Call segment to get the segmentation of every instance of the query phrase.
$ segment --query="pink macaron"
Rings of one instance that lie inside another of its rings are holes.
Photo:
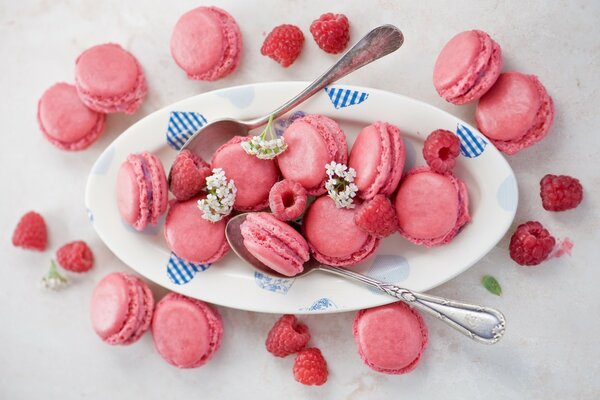
[[[172,201],[168,211],[164,227],[164,234],[168,247],[179,257],[189,262],[202,264],[216,262],[225,256],[230,248],[225,237],[226,218],[213,223],[203,218],[202,213],[197,206],[197,201],[206,196],[198,196],[186,201],[180,202]]]
[[[279,220],[269,213],[249,213],[240,227],[246,249],[260,261],[270,268],[279,273],[290,277],[298,274],[302,272],[304,263],[309,260],[309,249],[306,240],[294,229],[286,223]]]
[[[75,75],[77,90],[83,102],[89,107],[99,112],[106,113],[124,112],[130,114],[134,113],[140,106],[147,93],[147,83],[142,69],[136,58],[118,44],[108,43],[94,46],[86,50],[77,58],[76,63]]]
[[[477,106],[475,115],[478,128],[498,149],[507,154],[511,155],[542,140],[548,133],[554,119],[554,108],[553,101],[542,84],[535,75],[528,75],[517,72],[510,72],[501,74],[494,86],[481,98]]]
[[[154,307],[154,299],[151,291],[145,283],[135,276],[119,272],[115,272],[104,277],[97,285],[92,294],[90,313],[93,329],[102,340],[113,345],[126,345],[136,342],[149,328],[152,318]]]
[[[234,18],[228,12],[216,7],[198,7],[186,13],[180,17],[173,30],[170,43],[171,54],[178,66],[185,71],[189,78],[199,80],[213,81],[227,76],[236,69],[240,61],[242,45],[242,38],[240,30]]]
[[[137,154],[130,154],[120,168],[118,172],[116,189],[118,209],[123,220],[140,232],[149,224],[156,224],[160,216],[166,211],[168,199],[168,190],[166,177],[162,163],[158,157],[148,152]]]
[[[328,196],[321,196],[310,205],[304,216],[302,228],[312,253],[317,260],[326,264],[338,266],[348,266],[356,264],[373,255],[379,244],[379,239],[360,228],[355,222],[356,209],[338,208],[333,200]]]
[[[223,169],[227,178],[233,180],[237,190],[234,206],[237,211],[256,211],[264,209],[268,206],[270,189],[277,181],[279,177],[279,172],[275,161],[260,159],[252,155],[247,154],[240,144],[251,139],[247,137],[236,136],[220,147],[216,150],[212,157],[211,164],[212,169],[219,168]]]
[[[411,371],[417,366],[428,343],[428,331],[423,319],[418,312],[402,302],[398,302],[357,312],[353,324],[353,333],[358,352],[362,360],[371,368],[376,371],[388,374],[403,374]]]
[[[447,243],[451,241],[465,224],[470,221],[468,195],[466,185],[452,174],[439,174],[433,171],[428,167],[420,167],[412,170],[408,173],[401,183],[395,199],[395,206],[400,234],[408,240],[416,244],[430,247]]]
[[[221,317],[217,310],[202,301],[194,299],[175,293],[169,293],[157,304],[152,321],[152,334],[155,347],[160,355],[170,364],[180,368],[195,368],[203,365],[210,360],[220,347],[223,334],[223,325]]]
[[[447,101],[459,105],[464,104],[478,99],[490,89],[499,76],[503,64],[500,46],[485,32],[478,30],[472,30],[458,33],[446,44],[438,56],[434,67],[433,82],[438,94]]]
[[[46,139],[55,146],[63,150],[73,151],[86,149],[100,136],[104,129],[105,115],[89,108],[82,102],[77,93],[75,86],[65,83],[57,83],[45,91],[38,103],[37,118],[40,129]]]
[[[294,121],[285,131],[283,136],[288,146],[287,150],[278,156],[278,163],[283,177],[300,183],[307,191],[309,195],[319,195],[327,192],[324,185],[327,178],[325,165],[333,161],[343,164],[347,164],[348,150],[346,137],[340,126],[333,119],[320,115],[307,115]]]
[[[362,129],[352,147],[349,159],[348,166],[355,169],[356,173],[355,183],[359,190],[358,195],[364,199],[370,199],[378,194],[391,195],[395,190],[401,178],[405,161],[405,153],[404,144],[399,130],[396,126],[383,122],[377,122]]]

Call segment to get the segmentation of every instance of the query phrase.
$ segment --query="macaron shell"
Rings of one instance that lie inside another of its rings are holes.
[[[145,185],[145,183],[138,183],[138,179],[131,163],[125,161],[120,168],[117,177],[116,194],[117,192],[117,205],[122,218],[128,225],[135,225],[138,220],[144,219],[141,214],[140,203],[140,186]]]
[[[321,196],[309,207],[304,217],[302,228],[309,245],[311,251],[316,259],[327,264],[341,266],[347,266],[359,263],[374,253],[379,244],[379,240],[360,229],[354,221],[355,209],[337,208],[334,201],[329,196]]]
[[[411,371],[417,366],[428,343],[428,334],[426,326],[420,314],[409,306],[400,302],[360,311],[356,314],[353,325],[353,333],[360,357],[369,367],[379,372],[391,374],[403,374]]]
[[[223,333],[223,326],[221,318],[218,312],[203,302],[174,293],[170,293],[157,304],[152,323],[152,333],[155,346],[160,355],[169,363],[179,368],[193,368],[201,366],[211,359],[220,346]]]
[[[137,110],[147,92],[147,86],[144,74],[136,58],[117,44],[108,43],[91,47],[85,51],[77,58],[75,72],[77,89],[82,100],[87,106],[97,111],[106,113],[119,112],[133,113]]]
[[[90,109],[82,102],[77,93],[75,86],[65,83],[58,83],[46,90],[38,102],[37,119],[41,131],[47,140],[60,149],[73,151],[86,149],[98,138],[104,129],[105,115]]]
[[[140,312],[138,312],[138,327],[129,339],[124,342],[124,344],[131,344],[139,340],[144,333],[149,329],[152,319],[154,308],[154,298],[150,289],[143,281],[136,277],[130,276],[128,277],[133,280],[137,288],[138,298],[141,299],[140,303],[143,307],[140,307]]]
[[[162,162],[156,155],[148,152],[145,152],[140,155],[146,160],[146,165],[148,166],[151,178],[152,186],[152,206],[149,215],[151,224],[156,224],[159,218],[166,210],[168,202],[168,185],[166,176]]]
[[[476,118],[478,129],[492,141],[497,148],[508,154],[512,154],[541,140],[546,136],[552,124],[554,116],[554,107],[552,99],[537,77],[533,75],[527,75],[517,72],[510,72],[501,74],[494,86],[480,99],[476,109]]]
[[[234,18],[222,9],[215,7],[198,7],[184,14],[178,21],[173,30],[170,45],[171,53],[175,61],[187,74],[192,79],[212,81],[228,75],[236,69],[240,59],[242,44],[241,32]]]
[[[228,180],[233,180],[237,190],[234,206],[237,211],[256,211],[264,209],[268,206],[268,198],[271,187],[276,183],[279,177],[279,172],[276,164],[274,160],[264,160],[248,154],[245,151],[241,146],[241,143],[251,139],[247,137],[236,136],[219,148],[213,155],[211,163],[212,169],[217,168],[222,168]]]
[[[169,248],[178,256],[189,262],[196,263],[211,263],[217,261],[226,255],[230,248],[225,238],[226,218],[214,223],[203,218],[202,213],[197,206],[197,201],[204,197],[196,197],[184,202],[172,201],[167,214],[164,229],[164,234]]]

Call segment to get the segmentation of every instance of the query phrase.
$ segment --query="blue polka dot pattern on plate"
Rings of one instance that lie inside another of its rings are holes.
[[[94,215],[92,210],[88,208],[87,210],[87,214],[89,222],[93,224],[94,222]]]
[[[306,112],[300,111],[296,111],[287,118],[280,118],[275,121],[274,125],[274,129],[277,136],[281,137],[286,129],[290,125],[297,119],[302,117],[306,115]]]
[[[176,150],[180,150],[181,148],[191,136],[207,123],[206,119],[201,114],[194,112],[171,112],[170,115],[166,137],[168,145]]]
[[[321,311],[331,309],[337,309],[337,308],[336,304],[332,302],[329,298],[324,297],[319,299],[314,302],[308,308],[304,308],[300,310],[303,311]]]
[[[91,175],[103,175],[107,173],[115,154],[116,150],[115,145],[112,145],[107,148],[104,151],[100,156],[95,163],[92,168]]]
[[[192,280],[197,272],[201,272],[207,270],[212,264],[197,264],[188,262],[180,258],[173,253],[171,253],[167,266],[167,275],[172,282],[178,285],[185,284]]]
[[[410,274],[410,267],[406,258],[398,255],[378,255],[371,266],[366,275],[384,282],[395,284],[399,283],[407,279]],[[372,292],[384,294],[384,293],[374,288],[369,288]]]
[[[465,126],[461,124],[457,124],[456,133],[459,137],[461,142],[460,147],[460,151],[462,155],[469,158],[473,158],[477,157],[483,153],[488,142],[480,136],[473,133],[470,129]]]
[[[215,94],[221,97],[228,99],[234,106],[240,109],[247,108],[252,102],[255,96],[255,90],[253,85],[247,85],[233,89],[229,89],[223,90]]]
[[[514,175],[511,174],[505,178],[498,188],[497,193],[496,193],[498,202],[501,208],[509,212],[513,212],[516,210],[518,201],[518,190],[517,183],[515,179]]]
[[[273,292],[282,294],[286,295],[289,290],[293,284],[294,279],[280,278],[275,278],[257,271],[254,272],[255,283],[261,288]]]
[[[341,87],[325,87],[324,89],[329,98],[336,109],[344,108],[349,106],[356,105],[361,103],[367,99],[369,95],[367,92],[362,92]]]

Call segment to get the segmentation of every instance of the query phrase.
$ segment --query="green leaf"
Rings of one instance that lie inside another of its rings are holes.
[[[485,288],[490,292],[495,295],[500,296],[502,292],[502,291],[501,287],[499,283],[494,277],[487,275],[482,278],[482,283]]]

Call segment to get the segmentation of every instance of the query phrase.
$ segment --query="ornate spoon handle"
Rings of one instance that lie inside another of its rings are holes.
[[[438,297],[419,293],[387,283],[372,278],[346,269],[333,266],[321,265],[317,269],[341,276],[351,278],[378,289],[414,307],[419,310],[434,316],[477,342],[488,344],[494,344],[502,337],[505,331],[505,319],[502,313],[495,309],[459,302]]]

